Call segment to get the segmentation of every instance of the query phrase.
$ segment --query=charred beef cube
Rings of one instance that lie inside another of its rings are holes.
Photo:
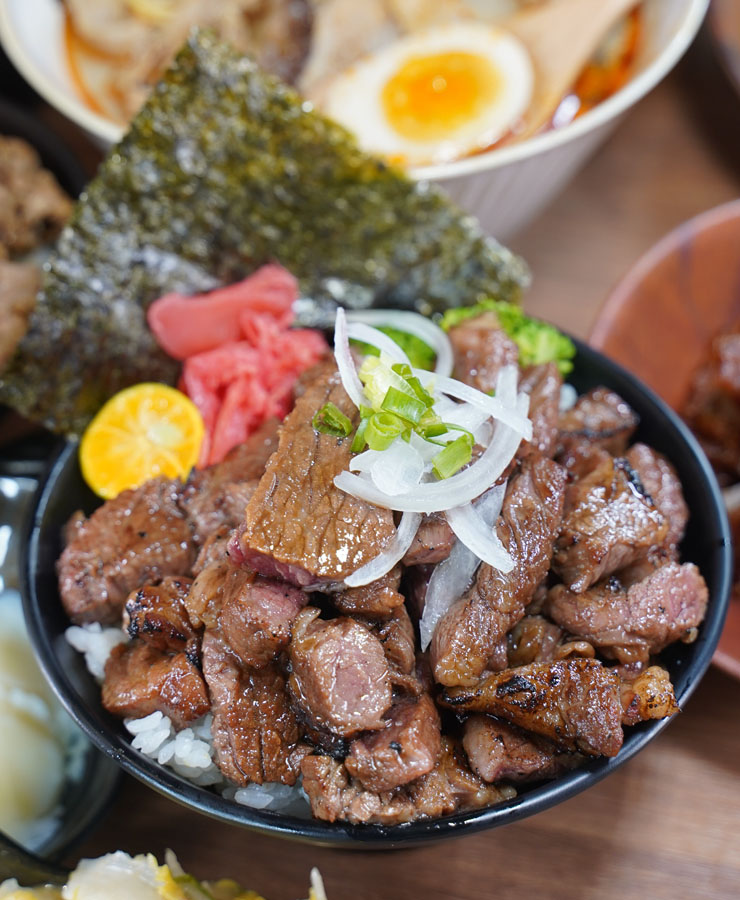
[[[131,638],[139,638],[161,651],[187,651],[191,647],[190,658],[198,658],[197,637],[188,617],[185,602],[193,580],[183,576],[166,576],[159,585],[147,585],[131,593],[125,604],[123,619],[124,625]]]
[[[447,521],[442,514],[434,513],[424,515],[411,545],[402,560],[404,566],[429,565],[439,563],[449,556],[456,539]]]
[[[458,325],[450,329],[448,334],[453,350],[454,362],[453,377],[487,394],[495,389],[497,376],[502,366],[518,363],[518,347],[500,327],[496,314],[492,311],[466,319]]]
[[[456,602],[439,622],[431,643],[431,657],[436,681],[445,685],[475,684],[485,669],[499,642],[522,617],[538,586],[548,572],[554,541],[560,527],[565,479],[563,469],[550,460],[536,456],[523,464],[522,469],[510,480],[497,528],[498,536],[514,559],[514,569],[506,575],[486,564],[481,565],[472,587]]]
[[[317,377],[299,398],[280,431],[279,444],[247,508],[245,525],[229,549],[235,562],[243,562],[266,576],[282,578],[300,587],[327,582],[338,582],[378,555],[390,540],[394,532],[393,516],[389,510],[370,505],[336,488],[333,482],[336,475],[349,467],[351,438],[339,438],[317,432],[312,425],[313,416],[329,401],[355,423],[359,413],[344,391],[336,368],[322,364]]]
[[[670,562],[653,570],[643,578],[642,570],[634,570],[639,579],[633,581],[623,575],[613,576],[584,593],[575,594],[562,584],[554,587],[549,591],[547,609],[551,618],[569,633],[584,639],[600,650],[603,655],[617,659],[620,663],[647,662],[651,656],[677,640],[693,639],[706,611],[708,592],[705,582],[695,564]]]
[[[597,387],[580,396],[573,407],[561,414],[559,422],[559,434],[560,452],[566,450],[571,441],[584,438],[598,445],[613,455],[619,455],[625,452],[629,440],[639,422],[639,418],[629,406],[618,394],[603,387]]]
[[[507,636],[507,655],[508,667],[512,668],[536,662],[544,662],[553,659],[563,633],[561,628],[541,615],[527,615],[517,623]]]
[[[435,766],[441,754],[441,727],[438,713],[430,697],[424,693],[418,700],[403,700],[395,704],[385,716],[386,723],[383,729],[353,741],[345,764],[351,776],[358,779],[364,788],[381,793],[405,784],[431,771]]]
[[[58,562],[59,588],[64,608],[74,623],[117,624],[120,620],[125,600],[132,591],[146,584],[158,582],[167,575],[187,574],[195,558],[190,529],[178,505],[179,487],[177,482],[160,478],[149,481],[137,489],[125,491],[101,506],[88,518],[74,517],[66,531],[68,542]]]
[[[556,455],[556,461],[565,468],[569,482],[577,481],[592,472],[611,458],[611,454],[597,443],[584,438],[574,438],[566,443],[566,447],[559,447],[559,451]]]
[[[291,785],[295,783],[298,773],[298,762],[294,755],[300,737],[298,725],[289,703],[284,677],[276,663],[258,670],[247,668],[241,665],[225,642],[217,633],[206,630],[203,640],[203,671],[211,697],[213,717],[212,731],[218,766],[225,776],[237,784],[276,782]]]
[[[521,444],[518,453],[519,458],[524,458],[534,453],[538,453],[549,458],[554,455],[557,445],[561,389],[563,381],[556,364],[551,362],[546,364],[531,366],[524,370],[520,382],[519,389],[530,395],[529,417],[533,426],[532,440]]]
[[[644,444],[638,442],[630,448],[626,455],[627,461],[638,475],[643,486],[668,523],[668,531],[663,545],[670,551],[675,551],[684,534],[689,515],[680,481],[674,468],[665,457]]]
[[[623,725],[633,725],[642,721],[665,718],[676,714],[679,710],[674,691],[668,672],[660,666],[651,666],[633,680],[621,682],[621,699],[623,710]]]
[[[440,701],[459,712],[486,712],[536,734],[547,737],[564,750],[579,750],[590,755],[615,756],[621,747],[623,740],[619,677],[596,660],[573,659],[549,663],[537,663],[489,675],[473,688],[459,687],[446,689]]]
[[[392,699],[390,671],[380,641],[363,625],[349,618],[340,618],[329,621],[318,620],[319,610],[309,607],[300,613],[295,623],[289,651],[292,670],[289,681],[290,688],[297,703],[310,720],[320,728],[328,729],[341,737],[351,737],[362,731],[384,728],[383,714],[390,708]]]
[[[229,559],[228,546],[235,529],[225,525],[210,534],[201,545],[192,568],[192,573],[195,578],[212,563],[220,563]]]
[[[384,618],[396,608],[404,604],[404,596],[399,591],[401,575],[401,568],[397,566],[381,578],[365,586],[345,590],[332,596],[333,603],[340,612],[351,616],[358,615],[370,618]]]
[[[529,734],[505,722],[483,715],[477,714],[470,717],[464,724],[463,745],[472,770],[485,781],[491,783],[503,780],[516,783],[552,777],[583,762],[583,757],[560,750],[556,745],[544,738]]]
[[[200,672],[185,653],[165,654],[145,642],[135,641],[114,647],[106,664],[102,693],[102,704],[107,711],[117,716],[140,718],[158,711],[169,717],[176,728],[181,728],[205,715],[211,709],[206,687]]]
[[[654,549],[662,545],[668,532],[668,523],[644,489],[639,478],[626,459],[605,459],[594,471],[568,486],[565,499],[565,512],[553,559],[553,568],[571,590],[580,593],[604,576],[644,558]]]

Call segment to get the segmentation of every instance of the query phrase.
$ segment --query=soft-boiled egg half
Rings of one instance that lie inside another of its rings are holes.
[[[471,21],[453,23],[404,37],[360,61],[334,79],[327,88],[322,109],[354,133],[363,149],[402,165],[419,166],[447,162],[489,148],[518,126],[531,101],[535,73],[527,49],[514,35],[485,23]]]

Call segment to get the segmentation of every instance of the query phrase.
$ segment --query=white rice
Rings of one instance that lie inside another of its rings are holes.
[[[278,783],[250,784],[242,788],[227,780],[217,766],[211,731],[212,715],[208,714],[178,732],[168,717],[159,711],[144,717],[124,719],[124,726],[132,737],[131,745],[144,756],[175,771],[179,776],[203,787],[213,787],[227,799],[252,808],[279,811],[306,818],[311,814],[308,800],[300,785],[289,786]],[[65,633],[66,639],[75,649],[84,654],[87,668],[97,680],[102,681],[106,662],[113,647],[128,640],[121,628],[103,628],[96,623],[82,626],[70,626]]]

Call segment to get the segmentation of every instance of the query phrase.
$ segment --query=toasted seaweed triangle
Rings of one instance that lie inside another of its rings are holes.
[[[123,387],[145,379],[175,383],[180,365],[160,351],[145,322],[148,304],[167,291],[197,292],[241,278],[268,260],[278,260],[299,278],[303,296],[296,313],[303,324],[327,325],[338,302],[348,306],[398,306],[433,313],[488,296],[515,301],[529,279],[525,264],[482,232],[434,187],[413,182],[398,171],[360,152],[348,132],[316,113],[296,93],[207,32],[196,31],[81,198],[49,264],[30,329],[0,380],[0,400],[57,431],[79,434],[104,400]]]

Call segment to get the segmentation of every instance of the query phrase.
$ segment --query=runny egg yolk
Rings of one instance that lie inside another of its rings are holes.
[[[451,51],[437,54],[413,57],[407,60],[387,82],[382,90],[382,104],[387,119],[396,132],[409,140],[422,141],[442,140],[460,127],[473,120],[496,102],[501,93],[504,82],[504,76],[488,58],[468,52]]]

